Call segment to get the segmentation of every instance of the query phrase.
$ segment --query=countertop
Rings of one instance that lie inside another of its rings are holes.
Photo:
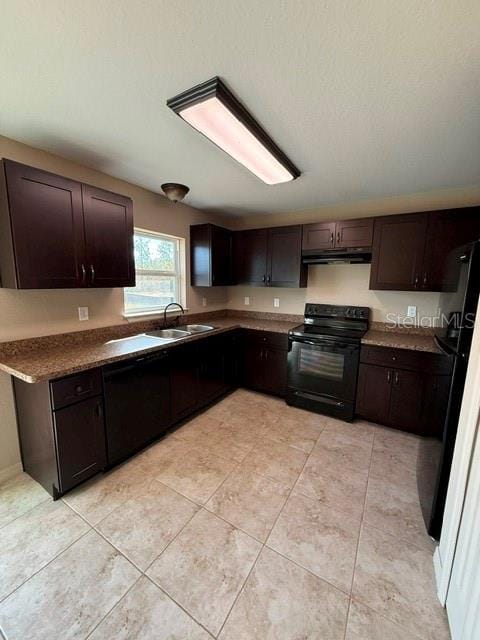
[[[429,335],[413,333],[378,330],[372,329],[367,332],[362,339],[362,344],[401,349],[405,349],[435,353],[441,353],[434,341],[433,335]]]
[[[62,336],[52,336],[51,345],[45,338],[44,343],[26,340],[18,341],[18,348],[11,347],[16,343],[8,343],[3,350],[0,343],[0,370],[29,383],[36,383],[54,379],[89,369],[145,354],[170,349],[187,342],[192,342],[210,336],[217,335],[236,328],[243,328],[287,334],[290,329],[298,325],[298,321],[277,320],[245,317],[225,316],[203,321],[214,326],[214,330],[169,343],[152,345],[151,341],[143,337],[134,338],[140,331],[132,324],[130,336],[107,335],[106,330],[102,331],[98,338],[89,338],[87,333],[83,341],[69,333]],[[190,321],[187,315],[184,321]]]

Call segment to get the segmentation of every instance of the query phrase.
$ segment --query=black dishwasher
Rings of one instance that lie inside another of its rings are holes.
[[[168,352],[161,352],[106,366],[103,368],[107,446],[107,460],[109,466],[121,461],[159,436],[167,429],[170,423],[170,406]]]

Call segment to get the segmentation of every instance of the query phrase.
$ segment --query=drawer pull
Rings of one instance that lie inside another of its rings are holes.
[[[84,392],[84,390],[82,386],[81,385],[77,385],[75,388],[75,392],[78,394],[80,394],[80,393]]]

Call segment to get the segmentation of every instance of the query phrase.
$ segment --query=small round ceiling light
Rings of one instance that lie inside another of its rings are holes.
[[[173,202],[177,202],[182,201],[189,191],[189,187],[185,185],[176,183],[166,183],[161,185],[161,188],[167,198]]]

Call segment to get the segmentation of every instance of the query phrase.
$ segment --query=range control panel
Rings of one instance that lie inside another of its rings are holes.
[[[364,320],[368,320],[370,308],[366,307],[350,306],[307,303],[305,306],[305,318],[326,318],[341,319]]]

